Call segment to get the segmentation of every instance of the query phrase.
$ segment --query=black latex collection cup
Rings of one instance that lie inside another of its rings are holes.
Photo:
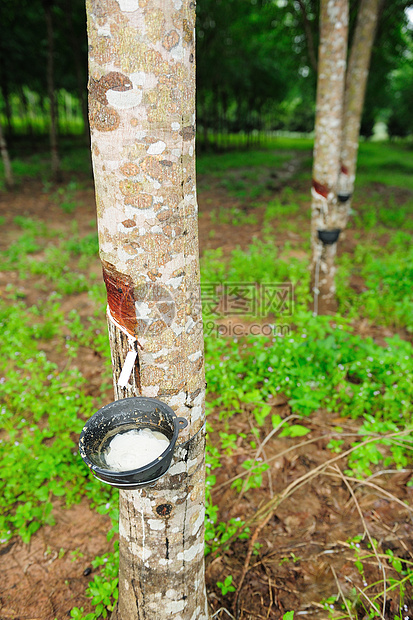
[[[319,240],[325,245],[331,245],[337,242],[338,239],[341,231],[341,229],[333,229],[329,230],[318,230],[317,232]]]
[[[185,418],[177,417],[175,413],[168,405],[154,398],[138,397],[132,397],[118,400],[107,405],[96,412],[86,423],[81,433],[79,441],[79,451],[82,458],[95,476],[103,482],[121,489],[136,489],[152,485],[167,472],[170,466],[179,431],[187,426],[188,422]],[[132,430],[141,430],[146,429],[161,432],[169,441],[169,445],[159,457],[142,467],[126,471],[116,471],[108,467],[105,458],[105,453],[111,441],[116,435]]]

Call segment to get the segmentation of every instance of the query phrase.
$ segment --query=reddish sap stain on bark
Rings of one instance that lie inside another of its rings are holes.
[[[346,175],[350,174],[349,173],[349,171],[348,167],[343,164],[341,166],[341,172]]]
[[[314,187],[315,192],[319,194],[325,198],[327,198],[329,193],[329,188],[313,179],[312,183],[313,189]]]
[[[134,288],[130,277],[117,271],[113,265],[105,261],[102,261],[103,278],[106,284],[108,305],[111,313],[114,319],[132,335],[135,335],[136,321],[135,301],[133,293]]]

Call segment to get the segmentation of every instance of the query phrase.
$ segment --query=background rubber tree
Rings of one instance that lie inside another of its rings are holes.
[[[356,173],[357,159],[361,121],[368,78],[370,61],[380,8],[383,0],[361,0],[357,15],[357,20],[350,51],[346,75],[343,120],[343,129],[341,151],[341,172],[339,192],[342,192],[342,197],[349,196],[345,217],[342,225],[345,225],[349,214]]]
[[[89,51],[89,113],[98,220],[100,254],[107,291],[109,332],[116,399],[140,395],[159,398],[190,422],[180,434],[173,462],[168,473],[154,486],[141,490],[120,492],[120,548],[119,603],[114,615],[121,620],[178,618],[192,620],[208,618],[204,573],[204,451],[205,437],[204,399],[205,389],[202,321],[200,299],[195,166],[195,74],[194,41],[195,4],[190,0],[90,0],[87,4]],[[117,383],[128,349],[138,353],[130,381],[124,388]]]
[[[7,189],[10,190],[14,188],[14,179],[12,171],[10,159],[5,138],[4,137],[2,127],[0,122],[0,145],[1,157],[3,164],[4,170],[5,184]]]
[[[337,198],[337,189],[339,177],[342,128],[343,102],[345,81],[348,28],[348,0],[321,0],[317,92],[313,172],[311,236],[312,240],[312,278],[315,300],[315,311],[324,312],[334,309],[335,301],[335,291],[334,280],[335,268],[334,264],[337,242],[327,246],[318,239],[318,230],[330,230],[338,228],[342,217],[343,207],[339,205]]]

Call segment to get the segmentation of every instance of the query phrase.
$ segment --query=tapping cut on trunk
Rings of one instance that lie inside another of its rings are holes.
[[[113,317],[130,335],[134,336],[137,323],[134,295],[133,292],[134,286],[131,277],[117,271],[115,267],[106,261],[102,261],[103,278],[106,286],[108,306]]]
[[[320,195],[326,199],[327,199],[330,192],[329,188],[327,186],[320,183],[313,179],[312,184],[312,186],[315,192]]]

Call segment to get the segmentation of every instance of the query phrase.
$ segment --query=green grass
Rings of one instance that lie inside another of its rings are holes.
[[[241,151],[232,151],[228,153],[218,154],[206,154],[200,155],[197,159],[197,174],[208,174],[216,176],[223,176],[228,170],[246,168],[245,175],[251,174],[249,168],[276,167],[288,160],[291,157],[287,154],[280,153],[259,149],[261,150]]]
[[[413,332],[413,299],[411,294],[413,278],[413,247],[412,242],[413,236],[406,233],[398,232],[393,237],[386,247],[378,244],[358,245],[353,258],[347,254],[341,258],[337,284],[337,293],[340,311],[354,317],[366,317],[373,323],[401,328],[406,328],[408,332]],[[365,287],[364,291],[357,293],[351,288],[350,283],[352,274],[356,274],[364,279]]]
[[[32,276],[44,276],[45,282],[38,281],[36,286],[40,289],[47,290],[47,282],[54,283],[54,291],[63,295],[69,295],[83,292],[88,290],[93,279],[94,275],[86,276],[85,271],[88,265],[88,259],[92,256],[97,256],[98,250],[97,233],[92,233],[80,239],[77,230],[77,224],[73,221],[71,238],[67,240],[59,239],[55,240],[59,233],[49,231],[43,223],[19,216],[13,221],[23,228],[24,232],[17,240],[12,243],[6,251],[0,252],[0,258],[4,271],[17,271],[21,280],[25,280]]]
[[[375,142],[360,142],[356,185],[361,187],[373,183],[380,183],[390,186],[413,190],[413,149],[409,143]],[[233,151],[221,154],[200,154],[197,159],[197,173],[219,175],[228,170],[243,168],[253,168],[258,166],[271,167],[277,167],[288,159],[288,151],[307,151],[311,154],[313,146],[313,139],[299,138],[276,137],[267,140],[264,146],[258,150],[244,151]]]
[[[396,143],[375,143],[361,142],[359,151],[357,177],[356,184],[360,187],[373,183],[378,183],[399,188],[407,189],[413,191],[413,149],[410,144]]]

